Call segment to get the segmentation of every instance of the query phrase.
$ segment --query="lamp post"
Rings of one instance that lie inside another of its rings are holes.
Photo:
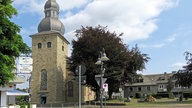
[[[105,51],[104,47],[102,51],[101,50],[97,61],[95,64],[97,65],[101,65],[100,81],[100,108],[104,107],[103,106],[103,78],[105,70],[104,65],[104,61],[108,61],[109,59],[106,55]]]

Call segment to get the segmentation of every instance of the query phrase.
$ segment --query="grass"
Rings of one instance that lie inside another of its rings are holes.
[[[133,99],[129,102],[125,102],[118,100],[120,99],[108,100],[105,102],[110,103],[125,103],[127,107],[128,106],[172,106],[174,104],[175,105],[179,104],[177,105],[181,104],[179,105],[186,104],[191,104],[192,106],[192,98],[190,98],[187,100],[185,100],[181,102],[177,101],[177,98],[173,99],[163,98],[159,99],[158,99],[154,102],[137,102],[138,99]]]
[[[139,102],[132,100],[134,101],[126,103],[127,106],[170,106],[174,104],[192,104],[192,99],[185,100],[181,102],[180,102],[175,99],[172,99],[165,98],[161,99],[157,99],[155,102]]]

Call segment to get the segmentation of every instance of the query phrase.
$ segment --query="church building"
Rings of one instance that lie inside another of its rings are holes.
[[[78,82],[75,82],[73,73],[68,72],[67,68],[67,64],[68,48],[69,43],[65,37],[64,36],[65,29],[63,24],[59,19],[59,6],[56,0],[47,0],[44,6],[44,10],[45,16],[41,21],[38,26],[38,33],[34,34],[30,36],[32,39],[32,50],[33,66],[33,70],[31,76],[30,88],[31,98],[31,103],[42,104],[62,103],[69,102],[78,102]],[[93,101],[93,94],[91,99],[90,96],[89,98],[90,93],[95,94],[87,88],[89,87],[82,87],[82,101],[86,101],[92,99]]]

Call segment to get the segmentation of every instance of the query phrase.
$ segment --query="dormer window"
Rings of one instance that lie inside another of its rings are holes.
[[[144,79],[141,77],[137,79],[137,83],[143,83]]]
[[[165,77],[159,77],[159,81],[165,80]]]

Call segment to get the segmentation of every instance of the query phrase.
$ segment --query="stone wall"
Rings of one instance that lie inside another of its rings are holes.
[[[40,96],[45,94],[47,103],[53,103],[64,102],[65,93],[65,81],[67,78],[66,63],[66,59],[68,52],[68,44],[62,36],[58,33],[52,33],[50,34],[41,34],[33,35],[32,38],[32,50],[33,64],[33,68],[31,84],[31,102],[38,103],[40,102]],[[47,90],[40,90],[41,82],[41,72],[44,68],[45,69],[47,73]],[[50,42],[51,42],[51,47],[49,48],[47,47],[47,43]],[[42,43],[41,48],[38,48],[38,43]]]

